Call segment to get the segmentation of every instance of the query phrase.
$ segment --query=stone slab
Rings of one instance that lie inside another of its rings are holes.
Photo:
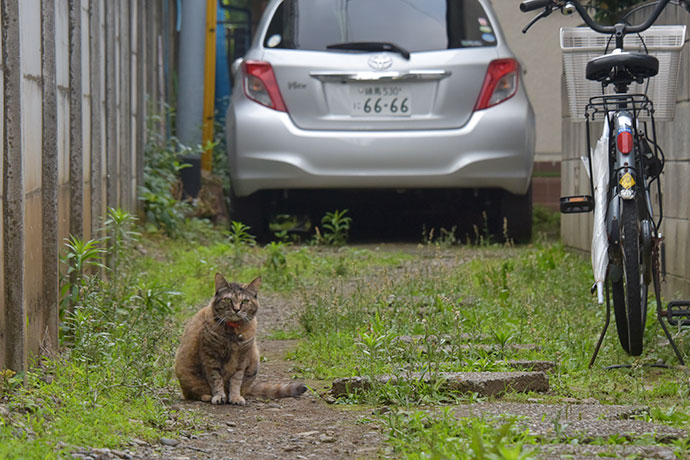
[[[459,351],[481,351],[489,353],[499,353],[501,350],[501,346],[497,344],[478,344],[460,344],[456,346]],[[524,351],[541,351],[541,346],[534,344],[516,344],[510,343],[505,345],[504,349],[517,352]],[[450,353],[454,351],[453,346],[446,346],[442,349]]]
[[[441,388],[447,391],[466,393],[474,392],[481,396],[499,396],[507,391],[526,392],[544,392],[549,389],[548,378],[544,372],[470,372],[450,373],[444,372],[438,374],[444,381]],[[359,377],[342,378],[334,380],[330,392],[331,396],[338,397],[359,390],[370,388],[372,383],[367,377]],[[390,376],[386,375],[378,377],[378,382],[383,384],[390,383],[394,384],[402,379],[409,381],[412,380],[430,382],[433,375],[429,374],[412,373],[402,376]]]
[[[539,404],[517,403],[481,403],[455,407],[455,416],[460,417],[485,417],[516,416],[518,425],[523,428],[528,429],[531,434],[544,439],[575,438],[585,443],[598,439],[618,436],[630,439],[649,437],[659,442],[668,442],[690,435],[688,431],[653,423],[631,419],[636,415],[643,413],[646,409],[642,406],[632,406],[589,404]]]
[[[557,419],[562,421],[619,420],[629,419],[646,411],[645,406],[619,405],[608,405],[584,402],[580,403],[575,401],[563,404],[523,403],[503,402],[488,402],[455,406],[455,413],[458,417],[491,416],[511,415],[532,420],[544,420],[550,423]]]
[[[512,368],[527,371],[545,372],[545,373],[553,371],[556,367],[556,363],[550,361],[532,360],[505,360],[506,365]]]
[[[454,345],[442,344],[438,346],[438,350],[448,354],[454,353],[458,351],[465,352],[476,352],[480,351],[489,354],[496,354],[501,352],[501,346],[497,344],[471,343],[459,343],[461,344]],[[527,351],[541,351],[541,346],[534,344],[506,344],[504,350],[516,352]],[[419,344],[418,348],[421,352],[426,353],[426,346],[423,344]]]
[[[617,459],[626,458],[656,460],[676,460],[677,458],[672,447],[656,445],[648,446],[618,445],[608,445],[604,446],[594,445],[585,445],[554,444],[548,445],[533,446],[532,450],[538,459],[549,460],[600,460],[613,458]]]
[[[423,343],[427,342],[436,343],[449,343],[453,341],[453,336],[446,334],[438,336],[436,335],[404,335],[393,338],[393,342],[399,342],[407,344],[416,343]],[[464,341],[470,341],[474,342],[479,340],[484,341],[491,339],[487,334],[479,333],[480,334],[460,333],[455,336],[455,338]]]

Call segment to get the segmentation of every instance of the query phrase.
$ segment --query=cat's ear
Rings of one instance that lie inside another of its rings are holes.
[[[216,273],[215,278],[215,289],[218,293],[221,289],[226,288],[229,286],[227,282],[223,276],[219,273]]]
[[[253,293],[255,297],[258,293],[261,283],[261,277],[258,277],[255,279],[250,283],[246,286],[246,289]]]

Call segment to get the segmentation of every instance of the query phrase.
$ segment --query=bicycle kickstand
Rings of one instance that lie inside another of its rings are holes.
[[[608,280],[604,282],[606,289],[605,288],[606,296],[606,317],[604,327],[601,333],[593,354],[588,367],[591,369],[593,366],[596,359],[608,327],[610,322],[610,308],[609,287]]]

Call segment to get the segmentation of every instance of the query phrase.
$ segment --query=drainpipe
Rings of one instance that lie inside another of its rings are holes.
[[[181,0],[181,9],[180,20],[178,79],[178,104],[176,112],[176,131],[177,137],[183,144],[194,147],[202,144],[202,137],[205,65],[205,52],[207,4],[207,0]],[[181,176],[184,195],[196,198],[201,187],[200,155],[186,155],[179,160],[192,166],[181,170]]]
[[[176,131],[178,139],[185,145],[194,146],[201,144],[201,131],[203,119],[204,82],[206,23],[206,0],[182,0],[180,36],[179,41],[180,45],[178,75],[179,80],[178,95],[178,105],[176,113]]]

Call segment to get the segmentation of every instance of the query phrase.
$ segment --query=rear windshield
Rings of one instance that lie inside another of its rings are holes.
[[[443,50],[456,48],[490,46],[496,46],[496,35],[486,13],[478,0],[286,0],[277,8],[264,38],[264,46],[268,48],[282,48],[306,50],[326,50],[329,45],[356,42],[383,42],[392,43],[410,52]]]

